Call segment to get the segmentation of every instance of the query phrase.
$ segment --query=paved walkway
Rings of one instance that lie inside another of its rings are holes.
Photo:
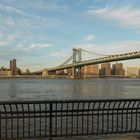
[[[85,136],[81,137],[72,137],[58,138],[53,138],[53,140],[140,140],[140,136],[138,137],[129,136],[127,137],[98,137],[88,136]]]
[[[81,137],[82,136],[70,137],[63,137],[53,138],[53,140],[140,140],[140,134],[135,135],[131,134],[133,135],[127,135],[119,136],[113,135],[115,136],[83,136]],[[33,140],[46,140],[46,138],[39,138],[37,139],[32,139]],[[27,140],[31,140],[31,139],[27,139]],[[47,140],[49,140],[48,137]]]

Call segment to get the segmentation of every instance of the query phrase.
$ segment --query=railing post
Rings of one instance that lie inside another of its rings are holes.
[[[49,114],[50,118],[49,121],[50,119],[49,126],[49,140],[52,140],[52,104],[54,103],[50,102],[50,113]]]
[[[1,138],[1,110],[0,112],[0,140]]]

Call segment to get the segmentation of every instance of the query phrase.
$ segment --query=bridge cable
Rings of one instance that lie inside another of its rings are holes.
[[[64,66],[66,64],[71,60],[72,60],[73,56],[73,55],[64,62],[59,66]]]
[[[63,66],[69,62],[70,62],[71,59],[72,61],[74,54],[69,58],[65,61],[65,62],[60,65],[61,66]],[[75,57],[78,53],[78,50],[75,55]]]
[[[96,53],[88,51],[81,49],[81,51],[89,53],[94,55],[101,56],[115,56],[113,55],[109,55]]]

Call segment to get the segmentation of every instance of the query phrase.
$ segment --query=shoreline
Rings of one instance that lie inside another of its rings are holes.
[[[47,77],[34,75],[30,75],[28,76],[0,76],[0,79],[70,79],[68,80],[77,79],[82,79],[80,80],[84,79],[82,80],[95,79],[93,80],[98,79],[140,79],[140,77],[116,77],[114,76],[110,77],[112,76],[104,77],[92,77],[94,76],[88,77],[79,77],[73,78],[65,76],[45,76]]]

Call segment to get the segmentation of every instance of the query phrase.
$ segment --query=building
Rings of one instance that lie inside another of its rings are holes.
[[[84,68],[82,70],[83,75],[88,75],[91,76],[89,75],[94,76],[92,75],[96,76],[99,76],[99,66],[97,65],[91,65],[87,66],[84,66]]]
[[[27,68],[25,73],[28,75],[31,73],[29,69],[28,70]],[[44,68],[44,70],[45,70],[45,69]]]
[[[42,73],[42,76],[48,76],[49,74],[48,73],[48,69],[44,69]]]
[[[115,63],[117,64],[113,64],[112,69],[112,75],[123,76],[124,76],[124,74],[123,63]]]
[[[72,68],[68,68],[66,71],[67,75],[72,75]]]
[[[137,67],[127,67],[127,71],[126,72],[127,76],[139,76],[139,68]]]
[[[17,68],[16,59],[12,59],[14,60],[10,60],[10,70],[12,75],[19,75],[20,74],[20,70],[21,69]]]
[[[12,59],[14,60],[10,60],[10,68],[12,75],[15,75],[15,71],[17,67],[16,66],[16,59]]]
[[[57,70],[56,73],[56,75],[64,75],[64,73],[65,75],[64,70]]]
[[[103,63],[102,65],[101,63],[100,75],[103,76],[110,76],[111,74],[111,64],[109,63]]]
[[[0,76],[11,76],[12,75],[10,69],[8,69],[1,67],[0,70]]]

